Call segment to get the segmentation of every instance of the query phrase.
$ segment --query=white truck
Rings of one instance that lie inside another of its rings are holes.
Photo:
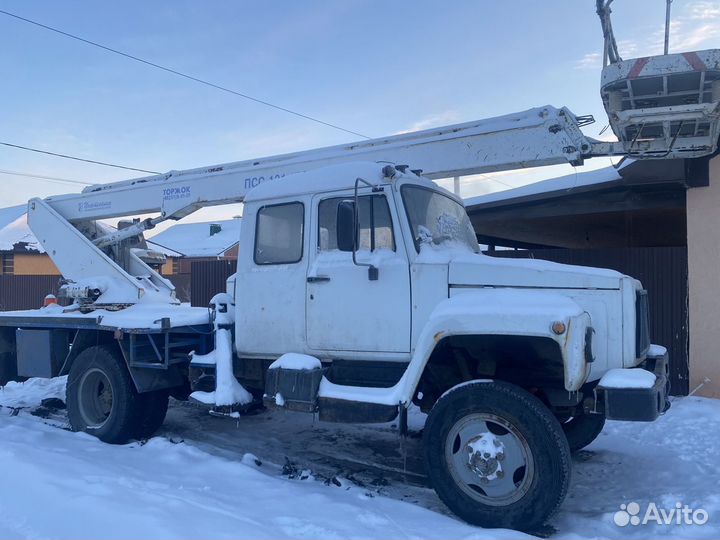
[[[466,521],[488,527],[537,528],[559,507],[569,487],[572,451],[586,446],[599,434],[606,419],[652,421],[667,408],[667,353],[651,343],[648,331],[648,299],[638,280],[609,270],[483,256],[461,198],[435,184],[431,179],[557,163],[581,163],[585,157],[630,153],[641,158],[645,142],[651,156],[706,155],[717,147],[717,127],[698,148],[696,129],[688,146],[676,135],[669,146],[655,140],[606,143],[584,137],[572,112],[547,106],[508,116],[335,147],[89,187],[81,193],[29,201],[28,223],[65,278],[61,291],[71,305],[0,314],[0,384],[21,378],[67,376],[67,403],[70,426],[113,444],[152,435],[164,420],[170,396],[207,402],[215,411],[231,415],[259,403],[318,414],[321,420],[341,422],[385,422],[398,418],[399,431],[406,432],[408,408],[414,404],[428,414],[423,432],[429,482],[449,508]],[[142,232],[164,220],[182,218],[200,207],[244,201],[237,271],[210,309],[179,304],[171,283],[155,271],[163,257],[147,248]],[[98,220],[146,213],[157,217],[124,222],[115,231]]]

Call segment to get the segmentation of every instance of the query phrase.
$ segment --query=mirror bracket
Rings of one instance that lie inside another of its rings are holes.
[[[375,185],[357,176],[354,187],[354,227],[352,259],[354,264],[357,266],[368,266],[368,279],[371,281],[377,281],[379,278],[379,269],[370,263],[362,263],[358,262],[356,256],[358,245],[359,210],[359,200],[358,189],[360,182],[361,182],[370,187],[373,192],[383,189],[379,186]]]

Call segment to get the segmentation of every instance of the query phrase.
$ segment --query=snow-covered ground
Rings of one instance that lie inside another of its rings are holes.
[[[419,437],[400,443],[394,426],[352,426],[318,423],[309,415],[280,411],[243,417],[236,421],[211,417],[200,407],[174,402],[160,435],[148,442],[117,446],[106,445],[89,436],[67,431],[64,411],[51,401],[41,407],[42,398],[64,397],[63,379],[50,381],[36,380],[6,386],[0,394],[0,538],[17,538],[521,538],[526,536],[513,531],[485,530],[466,525],[450,515],[431,490],[423,486]],[[677,399],[669,413],[654,424],[610,423],[596,442],[575,457],[573,485],[560,513],[551,522],[559,538],[716,538],[720,536],[720,401],[697,398]],[[622,504],[639,503],[641,519],[649,503],[669,512],[678,502],[708,512],[706,525],[616,525],[612,519]],[[413,417],[416,429],[422,423],[421,414]]]

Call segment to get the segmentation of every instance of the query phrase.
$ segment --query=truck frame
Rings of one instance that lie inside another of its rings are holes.
[[[432,179],[561,163],[579,164],[592,156],[623,155],[661,158],[711,154],[717,146],[719,94],[712,107],[663,111],[664,118],[703,114],[710,127],[700,149],[698,139],[706,132],[695,128],[686,147],[681,133],[658,132],[652,141],[626,138],[628,122],[659,118],[653,107],[622,115],[620,143],[606,143],[585,137],[579,128],[590,119],[548,106],[507,116],[316,150],[158,175],[85,188],[82,193],[29,201],[28,223],[63,275],[61,294],[69,305],[0,314],[0,384],[26,377],[67,376],[67,401],[70,426],[113,444],[150,436],[162,425],[170,396],[205,403],[217,414],[235,415],[258,405],[319,414],[321,420],[344,422],[383,422],[398,419],[400,433],[407,432],[407,410],[414,404],[428,414],[423,436],[429,481],[443,501],[461,518],[482,526],[535,530],[559,507],[569,487],[572,452],[589,444],[600,432],[606,419],[652,421],[667,409],[667,352],[649,341],[646,294],[638,280],[607,270],[482,256],[461,198],[435,184]],[[142,234],[162,221],[181,219],[200,207],[244,202],[237,271],[207,309],[180,304],[171,283],[156,271],[163,257],[149,249]],[[121,222],[116,231],[99,220],[153,213],[153,218]],[[712,85],[716,73],[708,68],[702,77]],[[686,74],[688,66],[675,63],[678,77]],[[607,107],[627,103],[610,96]],[[674,74],[662,63],[662,78]],[[616,75],[610,91],[620,92]]]

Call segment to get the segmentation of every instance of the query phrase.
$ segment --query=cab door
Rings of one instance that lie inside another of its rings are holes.
[[[311,259],[308,268],[306,290],[306,334],[308,347],[315,352],[327,351],[330,355],[343,351],[367,358],[383,357],[383,353],[398,353],[409,356],[411,332],[411,308],[409,266],[401,236],[398,218],[385,193],[372,193],[368,191],[358,198],[358,248],[355,259],[359,263],[371,264],[378,269],[377,280],[370,279],[369,268],[354,263],[352,252],[338,250],[337,237],[337,208],[342,201],[354,200],[352,191],[343,196],[319,196],[314,198],[311,238]]]
[[[266,358],[276,358],[286,352],[305,352],[305,281],[307,273],[308,257],[307,223],[309,219],[309,211],[305,200],[286,200],[260,206],[255,203],[246,205],[243,219],[246,224],[241,228],[241,245],[249,247],[239,251],[236,281],[236,351],[243,356],[260,356]]]

